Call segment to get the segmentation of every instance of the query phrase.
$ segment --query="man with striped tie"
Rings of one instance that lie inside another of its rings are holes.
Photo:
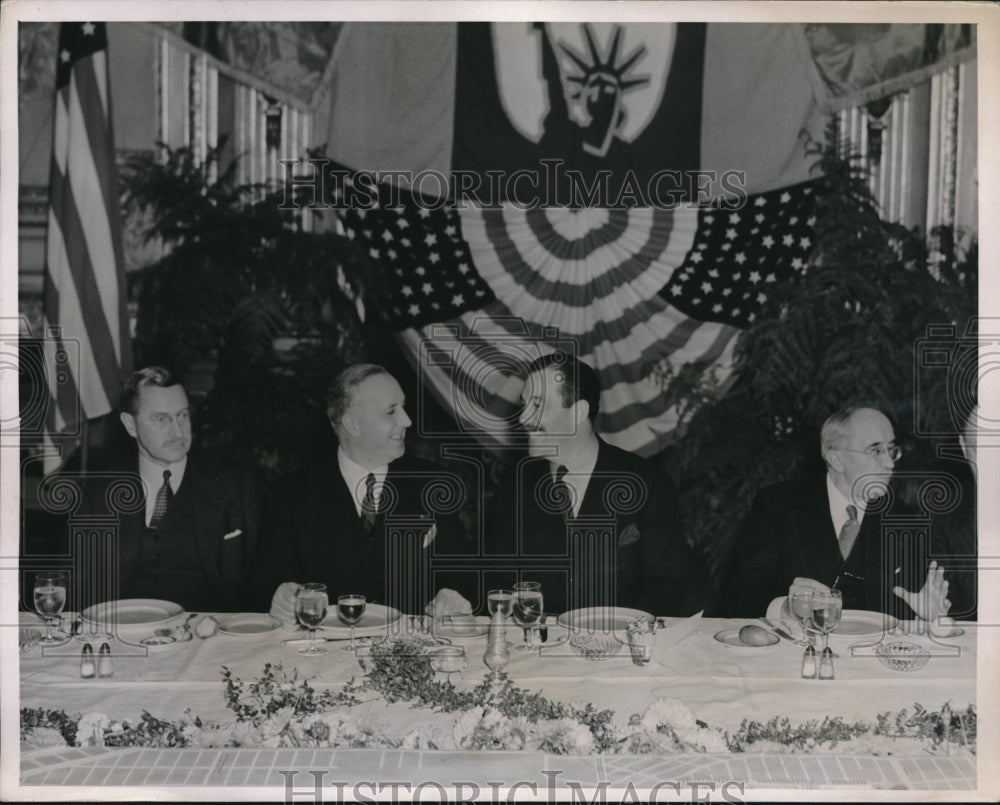
[[[152,366],[136,371],[122,387],[120,420],[129,436],[135,441],[135,452],[118,460],[111,469],[92,472],[86,482],[85,510],[91,514],[102,513],[114,504],[113,485],[141,483],[143,505],[119,510],[117,546],[119,598],[161,598],[179,603],[189,611],[240,611],[246,608],[245,570],[253,549],[261,499],[260,481],[255,472],[231,465],[192,450],[191,417],[187,392],[177,377],[162,367]]]
[[[925,568],[922,553],[891,528],[883,529],[881,499],[886,495],[896,462],[903,456],[890,421],[881,411],[866,407],[847,407],[831,415],[821,428],[821,452],[827,468],[824,475],[776,484],[761,490],[737,537],[733,554],[713,615],[754,618],[765,613],[771,600],[786,594],[793,582],[821,588],[834,587],[841,591],[844,609],[880,611],[908,619],[915,613],[926,620],[948,613],[948,582],[944,580],[944,568],[933,561]],[[925,577],[923,588],[915,594],[904,587],[915,586]]]

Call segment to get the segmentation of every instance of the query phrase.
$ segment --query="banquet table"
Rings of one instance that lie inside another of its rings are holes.
[[[738,783],[749,797],[757,789],[850,789],[975,790],[977,757],[965,749],[929,752],[920,757],[870,752],[740,754],[736,753],[566,756],[535,752],[490,752],[390,749],[218,748],[153,749],[79,746],[38,749],[21,752],[21,786],[199,786],[206,795],[218,786],[220,798],[250,798],[250,787],[274,786],[307,794],[317,786],[374,785],[376,789],[342,789],[346,798],[372,797],[380,786],[463,785],[488,794],[491,785],[518,786],[542,798],[563,795],[576,784],[586,791],[605,785],[607,792],[700,782],[720,794],[722,785]],[[728,646],[713,637],[723,629],[736,629],[752,621],[695,618],[664,620],[649,664],[634,665],[626,645],[617,655],[597,662],[585,660],[560,640],[565,630],[553,625],[547,643],[530,652],[513,652],[505,672],[518,687],[542,693],[551,700],[613,709],[621,717],[643,712],[657,697],[681,700],[702,722],[732,731],[744,720],[787,716],[793,724],[830,716],[874,722],[877,714],[922,705],[932,711],[947,703],[957,712],[976,702],[976,628],[946,639],[910,634],[897,637],[926,647],[932,657],[923,669],[902,673],[884,667],[873,650],[880,637],[830,638],[837,655],[835,680],[801,679],[802,648],[786,639],[767,647]],[[316,689],[335,689],[364,674],[357,656],[337,642],[327,643],[328,653],[313,658],[282,642],[298,635],[287,626],[268,633],[214,636],[152,649],[113,640],[114,676],[109,678],[80,678],[80,641],[20,654],[20,706],[103,713],[112,719],[135,719],[144,710],[164,719],[177,719],[185,710],[211,721],[233,721],[224,699],[221,666],[247,681],[259,675],[265,663],[279,663],[304,675]],[[377,699],[360,704],[362,717],[377,728],[402,733],[415,725],[435,725],[446,731],[456,715]],[[454,680],[458,689],[472,689],[489,672],[483,662],[486,636],[450,639],[466,649],[468,668]],[[519,644],[522,630],[509,625],[506,639]],[[405,617],[393,628],[416,628]]]

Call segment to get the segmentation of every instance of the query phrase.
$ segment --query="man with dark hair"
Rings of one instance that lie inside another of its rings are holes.
[[[431,491],[446,488],[461,497],[461,484],[434,465],[405,455],[405,432],[412,423],[406,412],[404,394],[398,382],[381,366],[360,363],[344,370],[329,384],[326,413],[339,443],[337,452],[278,480],[266,498],[260,532],[260,548],[254,576],[258,608],[271,609],[284,620],[294,620],[292,600],[296,583],[325,582],[331,602],[340,594],[357,593],[366,596],[368,602],[386,604],[408,612],[421,612],[430,595],[430,556],[465,538],[451,501],[446,512],[434,512],[434,505],[441,502]]]
[[[494,573],[495,583],[511,583],[518,578],[542,582],[546,609],[556,613],[583,606],[616,605],[640,607],[658,615],[690,614],[696,610],[696,593],[706,578],[685,539],[677,494],[670,480],[642,458],[605,442],[595,431],[601,390],[597,375],[589,365],[559,351],[536,359],[528,366],[519,421],[529,436],[529,457],[517,463],[500,483],[487,529],[489,554],[493,563],[509,557],[507,578]]]
[[[127,433],[135,440],[135,453],[114,463],[110,471],[94,471],[86,481],[84,511],[94,515],[108,511],[110,486],[139,475],[145,503],[136,511],[118,515],[118,598],[163,598],[183,605],[188,611],[239,611],[246,608],[245,568],[254,547],[261,495],[259,479],[255,473],[191,451],[192,439],[191,418],[187,392],[177,377],[162,367],[150,366],[135,372],[122,387],[120,419]]]
[[[825,475],[776,484],[760,491],[737,537],[732,560],[714,614],[737,617],[763,616],[772,600],[786,594],[793,582],[840,589],[844,608],[886,612],[901,617],[911,617],[911,611],[926,619],[946,614],[950,605],[943,567],[932,561],[927,569],[918,550],[901,543],[893,532],[883,533],[879,502],[887,493],[895,465],[903,453],[896,444],[893,426],[883,412],[867,407],[847,407],[831,415],[822,426],[819,442],[826,467]],[[905,588],[916,585],[926,572],[924,587],[916,594]]]

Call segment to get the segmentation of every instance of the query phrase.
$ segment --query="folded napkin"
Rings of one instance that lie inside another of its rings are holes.
[[[425,613],[432,617],[441,617],[451,615],[472,614],[472,606],[470,602],[455,590],[448,588],[442,588],[425,608]]]
[[[295,611],[295,600],[296,592],[300,584],[296,582],[284,582],[279,585],[273,595],[270,611],[270,615],[278,619],[286,626],[294,626],[297,622]]]

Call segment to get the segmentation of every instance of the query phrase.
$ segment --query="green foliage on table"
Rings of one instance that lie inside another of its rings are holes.
[[[241,722],[250,722],[256,726],[287,707],[293,717],[324,711],[332,707],[356,704],[359,700],[349,692],[350,684],[342,692],[327,691],[317,692],[304,677],[300,677],[296,668],[290,676],[284,669],[281,663],[266,663],[261,676],[248,683],[235,676],[228,667],[222,665],[222,674],[225,686],[224,696],[228,707]]]
[[[810,466],[820,469],[819,429],[829,414],[846,404],[877,406],[894,418],[897,440],[905,450],[901,469],[922,468],[933,453],[934,441],[912,436],[918,396],[922,423],[942,429],[951,426],[946,373],[915,369],[915,344],[927,335],[928,325],[954,324],[960,337],[977,311],[978,253],[976,235],[941,226],[926,235],[883,220],[868,184],[866,165],[846,151],[831,129],[827,147],[815,150],[822,179],[817,199],[814,252],[801,279],[767,286],[768,299],[754,323],[741,334],[736,348],[736,380],[730,385],[718,383],[698,366],[655,368],[666,396],[683,410],[679,438],[656,459],[678,482],[691,542],[704,548],[716,577],[755,495],[764,486],[801,475]]]
[[[370,334],[359,319],[358,302],[363,302],[368,319],[378,321],[383,283],[380,266],[349,239],[332,231],[303,231],[300,211],[280,208],[293,194],[288,188],[238,183],[238,161],[222,167],[216,150],[199,163],[189,149],[162,148],[159,155],[141,154],[131,158],[123,174],[126,206],[149,221],[145,239],[162,244],[162,258],[132,275],[132,294],[137,304],[136,365],[164,364],[184,375],[195,400],[207,390],[194,421],[200,445],[277,474],[301,463],[314,447],[317,433],[327,430],[324,408],[325,387],[336,372],[368,355]]]
[[[974,754],[976,750],[978,718],[975,706],[970,704],[965,711],[953,711],[947,704],[939,711],[929,711],[920,704],[915,702],[912,715],[906,708],[894,713],[887,712],[879,714],[873,734],[895,737],[912,737],[928,739],[936,746],[944,743],[955,742],[968,747]]]
[[[838,742],[847,741],[871,731],[871,726],[859,721],[852,723],[839,717],[824,717],[823,721],[811,720],[799,725],[793,725],[787,717],[775,717],[764,723],[754,720],[744,719],[739,729],[733,733],[727,733],[727,743],[731,751],[741,752],[756,742],[768,741],[795,748],[803,751],[815,745],[829,744],[834,747]]]
[[[569,718],[589,728],[600,751],[607,751],[615,741],[611,725],[614,712],[609,709],[598,710],[590,703],[581,708],[551,700],[538,693],[533,693],[515,686],[503,672],[494,680],[489,677],[470,691],[459,691],[451,681],[435,681],[430,656],[424,652],[421,638],[398,638],[373,647],[371,653],[371,668],[361,687],[376,691],[389,702],[406,701],[446,712],[451,712],[489,706],[508,718],[524,718],[531,722]]]

